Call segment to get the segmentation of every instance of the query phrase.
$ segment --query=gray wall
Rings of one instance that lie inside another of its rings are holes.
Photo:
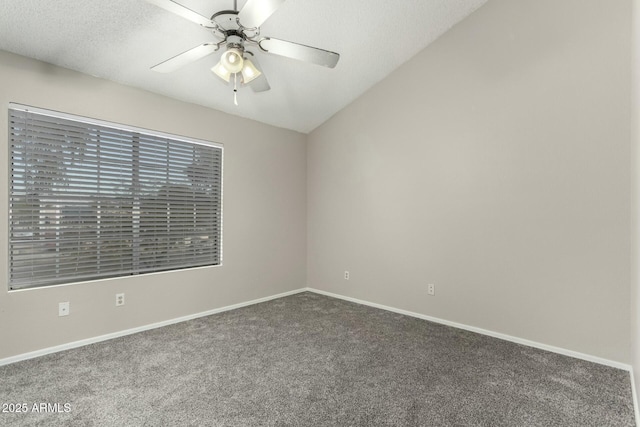
[[[308,142],[308,285],[315,288],[415,312],[624,363],[630,363],[630,134],[630,28],[631,2],[590,0],[492,0],[341,112],[310,134]],[[427,296],[426,283],[436,284],[436,297]],[[343,280],[343,270],[351,271],[350,281]]]
[[[0,104],[4,112],[0,117],[0,167],[5,173],[0,174],[0,224],[7,224],[7,183],[8,157],[6,106],[10,101],[223,143],[225,148],[224,171],[224,266],[91,282],[74,285],[15,292],[0,291],[0,358],[184,316],[304,287],[306,280],[306,136],[116,84],[0,51]],[[3,289],[7,289],[7,247],[4,243],[0,248],[0,275]],[[62,301],[71,301],[69,317],[58,317],[58,303]],[[126,306],[115,308],[115,293],[126,293]],[[0,242],[7,242],[7,226],[0,228]]]

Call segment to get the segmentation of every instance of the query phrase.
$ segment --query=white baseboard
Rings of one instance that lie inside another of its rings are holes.
[[[638,404],[638,399],[637,392],[635,384],[634,371],[632,367],[630,370],[630,376],[632,392],[632,397],[633,401],[635,418],[635,422],[636,426],[640,426],[640,412]]]
[[[72,342],[39,350],[5,358],[0,360],[0,366],[9,364],[53,353],[75,348],[136,333],[186,321],[219,313],[236,309],[303,292],[307,291],[306,287],[299,289],[257,299],[227,306],[198,313],[155,323],[99,336]]]
[[[78,347],[169,325],[240,308],[307,291],[368,306],[442,324],[528,346],[604,365],[632,372],[630,365],[602,358],[528,340],[508,335],[434,317],[363,300],[307,287],[215,309],[151,324],[90,338],[85,339],[1,359],[0,366]],[[633,390],[635,394],[635,386],[632,380]]]
[[[523,345],[540,349],[583,360],[620,369],[631,372],[631,365],[618,362],[598,357],[528,340],[496,332],[434,317],[388,306],[321,290],[313,288],[306,288],[307,291],[360,304],[429,321],[497,338]]]

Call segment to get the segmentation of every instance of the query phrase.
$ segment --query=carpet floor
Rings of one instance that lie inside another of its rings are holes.
[[[0,404],[26,404],[27,413],[0,412],[0,425],[9,426],[365,426],[635,426],[629,372],[600,365],[417,319],[312,293],[303,293],[259,304],[0,367]]]

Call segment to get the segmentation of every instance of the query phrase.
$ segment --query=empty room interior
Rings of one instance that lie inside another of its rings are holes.
[[[413,0],[409,1],[213,0],[148,0],[82,1],[0,0],[0,169],[0,278],[0,425],[425,426],[637,426],[640,359],[640,150],[640,0]]]

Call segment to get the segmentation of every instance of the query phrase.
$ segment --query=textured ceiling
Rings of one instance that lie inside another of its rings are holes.
[[[487,0],[409,0],[399,1],[377,0],[288,0],[261,26],[261,34],[341,53],[337,68],[331,69],[261,52],[256,53],[271,86],[271,91],[255,93],[249,88],[239,89],[239,107],[233,104],[232,89],[208,71],[219,59],[219,52],[169,74],[162,74],[150,70],[151,66],[214,38],[208,30],[142,0],[55,0],[0,0],[0,49],[26,56],[99,77],[277,126],[307,133],[318,126],[483,4]],[[220,10],[233,8],[233,0],[175,0],[207,17]],[[238,0],[239,9],[247,0]]]

